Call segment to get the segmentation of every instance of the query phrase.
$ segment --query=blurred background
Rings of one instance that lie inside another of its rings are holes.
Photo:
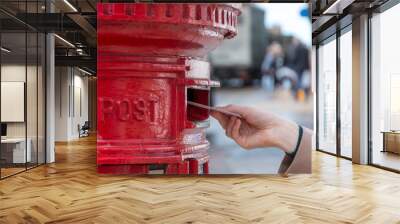
[[[229,104],[236,104],[255,107],[259,109],[275,113],[281,116],[294,121],[308,128],[313,129],[313,99],[311,91],[310,59],[311,43],[311,21],[308,9],[308,4],[296,3],[247,3],[243,5],[242,12],[238,22],[238,35],[234,38],[226,41],[208,56],[211,63],[213,79],[221,82],[221,88],[215,88],[211,95],[211,104],[215,106],[223,106]],[[208,131],[208,137],[211,143],[210,160],[210,173],[219,174],[276,173],[284,154],[281,150],[275,148],[248,150],[242,149],[233,141],[226,137],[224,131],[215,119],[211,119],[211,127]]]

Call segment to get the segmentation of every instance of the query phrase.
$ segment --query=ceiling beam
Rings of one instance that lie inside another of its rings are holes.
[[[96,70],[97,62],[96,57],[88,56],[55,56],[55,65],[58,66],[76,66],[92,68],[92,70]]]
[[[336,0],[325,9],[322,14],[326,15],[330,14],[333,15],[342,14],[344,10],[354,2],[356,1],[354,0]]]
[[[97,32],[96,28],[91,25],[87,19],[80,14],[78,13],[74,13],[72,14],[68,14],[67,16],[72,20],[79,26],[80,26],[85,33],[90,37],[88,41],[87,39],[88,42],[91,41],[91,46],[96,46],[97,42]]]

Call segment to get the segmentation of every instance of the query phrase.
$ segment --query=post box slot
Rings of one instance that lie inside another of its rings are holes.
[[[205,105],[209,105],[209,93],[210,93],[209,89],[187,88],[187,101],[189,101]],[[187,120],[192,121],[203,121],[208,119],[209,117],[209,110],[202,108],[196,107],[191,105],[187,105]]]

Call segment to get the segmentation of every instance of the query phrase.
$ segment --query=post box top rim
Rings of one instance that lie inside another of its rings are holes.
[[[217,3],[219,2],[213,3],[161,3],[163,2],[150,3],[140,2],[136,3],[133,2],[129,3],[97,3],[97,11],[101,13],[100,7],[101,8],[104,6],[110,5],[119,6],[133,5],[137,6],[142,5],[151,5],[155,6],[160,5],[166,5],[170,4],[175,5],[190,5],[194,6],[199,5],[210,5],[222,7],[228,7],[232,10],[236,12],[238,17],[241,13],[242,5],[242,3]]]

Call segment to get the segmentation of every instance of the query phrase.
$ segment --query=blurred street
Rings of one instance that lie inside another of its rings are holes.
[[[310,47],[311,41],[307,31],[311,29],[308,8],[303,5],[285,5],[285,10],[292,10],[293,19],[288,20],[287,15],[273,13],[279,11],[274,4],[244,4],[238,24],[239,31],[236,37],[225,41],[216,49],[211,52],[209,56],[212,78],[221,82],[223,88],[213,90],[211,104],[215,106],[223,106],[229,104],[234,104],[257,107],[262,110],[269,111],[296,122],[308,128],[313,128],[313,102],[310,91],[311,87],[310,64]],[[247,151],[240,148],[236,143],[225,136],[225,132],[219,125],[217,121],[211,118],[211,126],[208,131],[208,138],[211,142],[210,157],[210,173],[217,174],[276,174],[284,154],[280,149],[258,149]]]
[[[284,154],[281,150],[274,148],[270,148],[256,149],[248,151],[241,148],[233,141],[226,136],[224,131],[215,119],[211,118],[211,126],[208,131],[209,139],[211,144],[210,155],[210,173],[215,174],[267,174],[276,173]],[[290,93],[290,91],[280,90],[272,92],[267,92],[261,88],[253,87],[230,89],[216,89],[213,93],[213,102],[215,106],[223,106],[229,104],[236,104],[256,107],[263,110],[267,110],[294,121],[299,124],[312,129],[313,125],[313,105],[312,98],[307,99],[303,102],[296,101]]]

